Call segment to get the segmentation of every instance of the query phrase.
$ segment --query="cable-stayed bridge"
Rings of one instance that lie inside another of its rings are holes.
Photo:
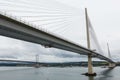
[[[16,3],[18,4],[13,4],[14,0],[7,0],[5,1],[1,1],[1,7],[6,9],[2,9],[0,8],[1,11],[0,16],[0,35],[6,36],[9,37],[26,41],[34,43],[40,44],[46,47],[51,48],[51,47],[65,50],[73,52],[84,55],[88,55],[88,74],[93,74],[92,67],[92,63],[91,58],[94,57],[107,61],[112,64],[115,62],[111,59],[103,55],[103,54],[102,50],[101,50],[96,37],[93,29],[91,25],[90,21],[88,17],[87,12],[86,13],[86,22],[87,36],[88,48],[86,48],[78,44],[66,39],[55,34],[49,32],[45,30],[40,29],[39,25],[40,26],[43,26],[47,28],[46,26],[50,27],[51,25],[57,26],[60,25],[64,26],[68,26],[68,24],[62,25],[64,23],[69,22],[70,18],[71,15],[75,15],[76,17],[76,13],[71,13],[71,7],[66,9],[67,10],[67,14],[66,12],[63,12],[63,10],[57,9],[54,11],[44,7],[41,7],[37,4],[39,3],[32,3],[35,4],[31,6],[29,1],[22,1],[18,0]],[[91,41],[90,37],[92,37],[92,35],[94,39],[93,39],[96,45],[97,49],[96,49],[97,51],[92,50],[91,47]],[[21,19],[22,18],[25,20],[27,20],[29,17],[30,19],[29,23],[26,22]],[[69,29],[69,27],[64,27],[63,32]],[[61,29],[59,28],[54,28],[55,31]],[[13,16],[9,15],[12,13],[14,13],[16,17],[12,14]],[[9,9],[7,8],[11,6],[13,7]],[[38,17],[41,18],[43,19],[38,19]],[[13,8],[16,6],[16,9]],[[57,23],[58,24],[53,24],[53,23]],[[62,8],[64,7],[62,6],[61,6]],[[37,25],[34,24],[37,23]],[[49,7],[51,6],[46,6]],[[20,16],[21,18],[19,18]],[[50,26],[48,26],[49,24]],[[24,9],[25,8],[27,9]],[[39,11],[40,10],[42,11]],[[22,16],[21,15],[22,13]],[[45,18],[42,18],[43,17]]]
[[[23,40],[28,41],[35,43],[41,44],[47,47],[53,47],[62,49],[75,52],[81,54],[86,55],[91,54],[95,57],[97,57],[101,59],[106,60],[110,62],[114,62],[108,58],[103,56],[98,53],[93,51],[81,46],[67,40],[66,40],[54,35],[41,30],[39,30],[33,27],[34,26],[27,25],[23,23],[17,21],[6,16],[2,15],[0,15],[1,26],[0,27],[0,34],[4,36],[10,37]]]

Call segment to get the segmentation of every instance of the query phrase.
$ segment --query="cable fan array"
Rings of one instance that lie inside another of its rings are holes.
[[[0,3],[0,9],[1,13],[7,14],[15,18],[27,23],[35,26],[39,29],[41,29],[47,32],[51,32],[56,34],[57,35],[63,35],[70,31],[72,27],[73,26],[70,26],[73,21],[74,21],[73,18],[79,16],[77,12],[78,12],[77,9],[73,8],[69,6],[67,6],[61,3],[57,2],[53,0],[54,1],[44,0],[45,1],[41,0],[34,0],[36,1],[30,0],[1,0]]]

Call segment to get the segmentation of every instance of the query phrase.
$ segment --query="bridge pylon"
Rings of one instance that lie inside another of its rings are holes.
[[[37,53],[36,58],[36,62],[34,67],[37,68],[39,68],[40,67],[39,62],[39,55]]]
[[[109,61],[108,66],[108,68],[113,68],[117,65],[114,63],[110,63]],[[108,56],[111,60],[112,58],[112,57],[110,53],[110,50],[108,42],[107,44],[108,52]]]
[[[92,53],[91,52],[88,56],[88,72],[83,75],[90,76],[96,76],[96,73],[93,72],[92,57]],[[87,46],[89,50],[90,48],[90,41],[89,28],[89,23],[88,25],[89,22],[88,21],[87,8],[85,8],[85,12],[86,22],[86,28],[87,40]]]
[[[117,65],[115,63],[109,63],[108,68],[113,68]]]

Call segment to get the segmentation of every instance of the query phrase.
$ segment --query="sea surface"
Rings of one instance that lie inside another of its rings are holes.
[[[32,68],[28,67],[0,67],[0,80],[120,80],[120,67],[116,67],[112,69],[98,67],[94,67],[94,70],[97,74],[97,76],[93,77],[88,77],[80,74],[87,72],[87,67],[61,67],[63,68],[59,67],[46,67],[34,68],[30,67]]]

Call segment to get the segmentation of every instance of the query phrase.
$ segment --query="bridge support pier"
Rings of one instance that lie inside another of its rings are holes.
[[[115,63],[109,63],[108,68],[113,68],[117,65]]]
[[[93,72],[93,68],[92,61],[92,55],[88,55],[88,72],[83,75],[90,76],[96,76],[96,73]]]
[[[91,55],[88,55],[88,74],[93,74],[93,70],[92,59]]]

